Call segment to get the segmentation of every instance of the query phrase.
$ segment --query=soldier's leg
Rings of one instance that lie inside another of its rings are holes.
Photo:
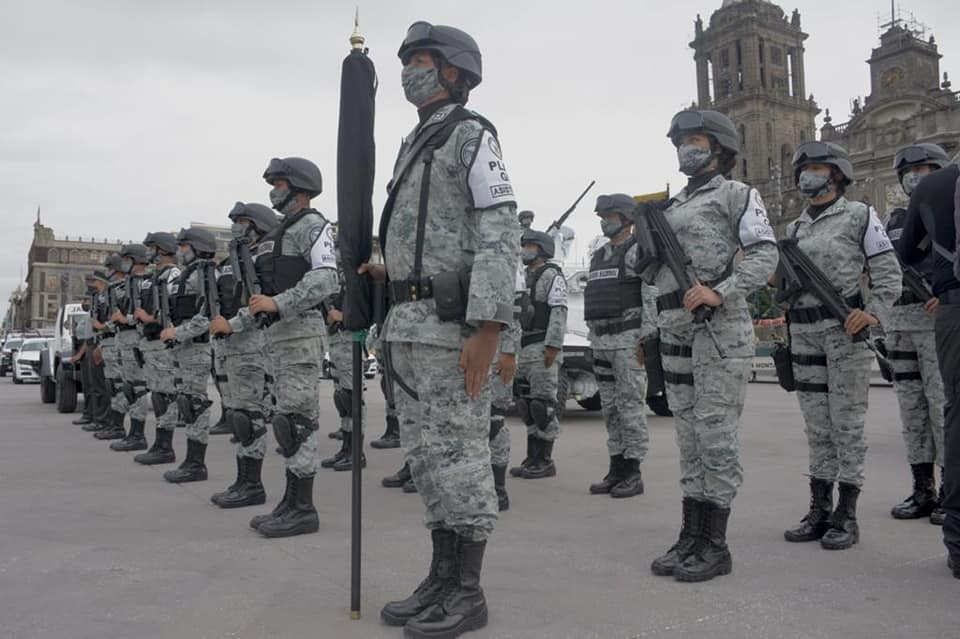
[[[103,427],[93,435],[99,439],[119,439],[125,436],[123,421],[128,409],[128,403],[123,391],[123,382],[121,364],[121,339],[115,336],[104,341],[106,347],[102,349],[105,367],[104,368],[110,395],[110,410]]]
[[[383,346],[381,346],[377,353],[378,370],[380,371],[380,386],[385,402],[385,420],[386,424],[384,434],[379,439],[371,441],[370,445],[374,448],[381,449],[396,448],[400,446],[399,427],[399,421],[394,398],[399,391],[385,373],[385,362],[381,353]],[[387,384],[391,386],[388,390]]]
[[[127,397],[129,407],[128,414],[130,418],[130,431],[123,440],[111,444],[111,449],[119,451],[126,451],[147,450],[147,444],[144,432],[146,419],[150,406],[150,399],[145,370],[146,362],[142,348],[146,341],[136,336],[136,331],[129,331],[130,338],[126,340],[122,358],[123,374],[125,382],[124,391]]]
[[[160,340],[146,343],[144,353],[146,365],[147,381],[150,394],[151,407],[156,420],[154,441],[148,452],[135,456],[134,461],[146,465],[165,463],[173,463],[176,459],[172,444],[174,430],[178,421],[179,411],[176,400],[177,394],[177,380],[179,372],[175,365],[174,349],[169,348]]]
[[[531,355],[532,346],[527,346],[521,350],[517,357],[517,367],[514,385],[516,406],[520,417],[526,428],[526,449],[525,456],[519,466],[510,468],[509,474],[514,477],[520,477],[524,469],[534,461],[540,439],[534,436],[535,428],[535,421],[531,411],[530,403],[532,398],[532,391],[530,379],[531,371],[536,362],[536,354]]]
[[[105,373],[105,366],[102,360],[98,363],[95,363],[92,351],[91,353],[90,367],[91,365],[92,393],[95,401],[93,415],[93,419],[92,423],[83,427],[94,429],[100,424],[104,424],[109,417],[111,408],[110,403],[111,399]]]
[[[646,372],[637,360],[634,349],[617,349],[608,352],[613,366],[613,393],[617,407],[616,412],[623,462],[620,481],[610,489],[611,497],[622,498],[635,496],[643,493],[644,488],[641,476],[640,466],[644,460],[648,449],[648,438],[645,407],[646,387]]]
[[[189,342],[177,346],[177,355],[181,384],[177,398],[180,417],[186,426],[187,450],[184,460],[178,469],[167,471],[164,475],[165,479],[173,483],[207,480],[207,469],[205,463],[205,455],[209,436],[211,401],[208,396],[207,386],[210,375],[211,356],[209,343]]]
[[[946,403],[943,380],[941,376],[936,351],[935,333],[931,331],[918,332],[914,335],[917,351],[920,356],[920,366],[928,408],[928,423],[935,446],[935,464],[941,468],[941,481],[940,488],[937,494],[937,503],[930,517],[930,524],[942,525],[945,514],[942,507],[943,491],[943,473],[945,453],[944,416],[943,408]]]
[[[512,403],[512,383],[504,384],[497,373],[493,372],[490,377],[491,397],[490,432],[490,440],[491,462],[498,501],[498,509],[501,513],[509,508],[510,503],[506,488],[505,478],[510,455],[510,446],[509,429],[505,423],[506,415]]]
[[[338,471],[347,471],[352,469],[353,396],[353,342],[348,334],[341,333],[330,340],[330,353],[331,361],[336,367],[338,385],[334,393],[334,402],[340,418],[341,448],[334,456],[321,461],[321,468],[331,468]],[[365,455],[361,453],[362,465],[366,465]]]
[[[622,438],[622,423],[619,417],[619,409],[615,397],[616,383],[613,368],[613,350],[593,350],[594,375],[598,386],[601,399],[601,409],[605,424],[607,435],[607,447],[610,460],[608,472],[601,481],[590,485],[589,490],[591,494],[609,494],[612,488],[622,480],[624,468],[624,452]]]
[[[93,422],[93,415],[95,403],[95,399],[93,395],[93,385],[91,377],[92,362],[93,356],[92,354],[93,346],[88,344],[85,349],[87,349],[79,363],[79,371],[81,376],[81,380],[83,397],[83,405],[81,417],[71,422],[75,425],[85,425]]]
[[[235,352],[228,340],[233,338],[211,339],[212,366],[211,373],[218,393],[220,397],[220,411],[218,421],[209,428],[209,435],[233,434],[233,430],[229,418],[229,409],[232,405],[231,398],[234,392],[232,387],[225,360]]]
[[[561,356],[547,369],[543,363],[544,348],[541,344],[536,347],[536,356],[530,364],[526,378],[530,383],[530,399],[528,403],[528,409],[533,422],[530,432],[536,439],[536,456],[520,475],[525,478],[532,479],[556,476],[556,467],[552,457],[554,443],[559,433],[559,426],[556,414],[557,391]]]

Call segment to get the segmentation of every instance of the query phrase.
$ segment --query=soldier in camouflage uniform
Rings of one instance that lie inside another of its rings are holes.
[[[935,488],[934,464],[943,468],[945,392],[936,354],[933,315],[940,301],[932,293],[920,299],[904,285],[902,295],[882,320],[888,357],[893,367],[893,382],[899,404],[903,434],[913,478],[913,492],[905,501],[893,507],[891,514],[896,519],[915,519],[929,516],[931,523],[942,525],[943,514]],[[934,144],[923,143],[900,148],[895,157],[894,166],[904,192],[908,197],[924,175],[948,165],[949,158],[942,148]],[[886,229],[896,250],[907,211],[902,207],[891,212]]]
[[[126,433],[123,426],[123,422],[128,406],[123,391],[121,352],[118,335],[119,330],[113,318],[122,300],[123,276],[120,254],[112,254],[104,261],[108,274],[108,281],[105,293],[107,300],[107,320],[102,323],[95,323],[94,327],[102,335],[100,347],[110,398],[110,410],[104,422],[89,425],[83,428],[93,431],[96,439],[118,439],[124,437]]]
[[[669,405],[673,411],[680,453],[683,523],[677,543],[651,565],[655,575],[672,575],[680,581],[704,581],[732,571],[732,559],[726,543],[726,530],[733,499],[743,478],[739,457],[739,427],[754,350],[753,326],[745,296],[766,283],[777,265],[777,249],[762,201],[756,189],[725,177],[734,165],[740,138],[728,117],[713,111],[684,111],[674,116],[668,134],[677,151],[680,168],[689,178],[687,186],[668,202],[664,215],[690,262],[688,269],[696,282],[687,292],[681,291],[671,270],[658,262],[653,266],[663,360]],[[693,311],[703,305],[713,308],[710,324],[694,322]]]
[[[273,376],[268,369],[269,359],[265,352],[265,334],[254,326],[230,333],[229,322],[256,291],[247,291],[243,281],[241,252],[253,254],[263,237],[280,224],[272,209],[259,204],[238,202],[228,214],[233,223],[234,238],[229,247],[230,256],[221,264],[218,285],[220,296],[220,315],[211,320],[210,333],[222,336],[214,340],[216,373],[221,379],[223,403],[221,408],[237,442],[236,456],[237,478],[227,489],[211,496],[211,502],[222,508],[235,508],[265,503],[266,496],[261,477],[262,466],[267,444],[267,421],[272,418],[271,390],[267,385]]]
[[[378,449],[400,448],[399,429],[399,419],[397,415],[395,399],[396,390],[395,385],[386,373],[381,351],[376,345],[378,341],[377,327],[373,326],[368,334],[367,349],[375,351],[380,377],[380,385],[385,401],[385,418],[386,426],[384,434],[378,439],[370,442],[371,447]]]
[[[212,260],[216,251],[216,240],[212,233],[203,229],[191,228],[182,230],[178,236],[178,261],[185,267],[176,282],[176,293],[172,301],[171,313],[174,326],[164,328],[160,337],[163,341],[176,341],[174,350],[179,418],[186,426],[187,454],[179,468],[164,472],[164,478],[171,483],[180,483],[206,480],[208,475],[205,463],[205,456],[209,434],[211,401],[208,396],[207,386],[211,373],[211,352],[209,330],[211,300],[208,296],[205,282],[207,270],[214,267]]]
[[[172,320],[171,316],[164,317],[162,297],[172,300],[176,293],[176,282],[182,273],[176,264],[177,240],[175,234],[164,232],[148,233],[144,243],[155,267],[141,307],[136,310],[135,316],[141,325],[143,338],[141,349],[144,360],[143,370],[156,422],[155,440],[148,451],[133,457],[136,462],[145,465],[174,463],[176,458],[172,443],[174,432],[180,414],[176,400],[177,395],[174,350],[159,337],[163,329]]]
[[[87,350],[84,360],[89,369],[89,375],[92,385],[84,387],[84,394],[90,393],[94,400],[94,409],[89,423],[83,425],[84,430],[96,430],[109,419],[111,409],[110,404],[111,399],[108,385],[104,371],[104,363],[100,346],[101,338],[103,334],[101,331],[108,319],[106,292],[108,281],[106,272],[99,270],[95,270],[90,277],[92,289],[90,316],[90,328],[91,336],[87,343]]]
[[[853,170],[845,149],[833,143],[809,142],[799,145],[793,159],[796,185],[809,202],[803,213],[785,229],[787,237],[797,238],[799,248],[821,269],[853,309],[844,325],[830,317],[811,294],[805,292],[789,301],[787,314],[797,395],[805,422],[808,442],[811,506],[800,524],[784,532],[787,542],[820,541],[822,547],[833,550],[846,549],[860,540],[855,506],[863,481],[866,449],[864,426],[872,358],[870,351],[850,337],[878,322],[900,295],[902,276],[897,257],[875,210],[863,203],[848,201],[842,194],[853,179]],[[868,271],[871,299],[865,310],[860,292],[863,271]],[[835,510],[831,513],[834,482],[838,482],[839,499]]]
[[[493,125],[462,106],[481,78],[480,52],[473,38],[458,29],[418,22],[411,26],[398,54],[403,64],[402,82],[407,99],[418,108],[420,122],[401,146],[380,228],[386,268],[368,265],[360,270],[388,277],[392,304],[384,329],[388,359],[401,391],[397,395],[402,422],[400,437],[417,487],[426,507],[425,523],[433,540],[433,556],[427,579],[405,600],[388,603],[380,613],[385,623],[404,627],[407,638],[454,637],[487,624],[487,606],[479,580],[485,547],[497,517],[497,500],[489,456],[490,400],[488,379],[502,328],[511,324],[513,313],[513,280],[518,257],[519,234],[514,197]]]
[[[531,210],[523,210],[518,213],[518,221],[523,230],[530,229],[535,218],[535,213]]]
[[[313,483],[319,464],[318,444],[319,407],[317,398],[323,352],[321,337],[325,321],[318,306],[339,290],[335,245],[335,229],[322,214],[310,207],[310,200],[322,192],[322,177],[317,166],[304,158],[271,159],[263,177],[272,187],[270,198],[273,208],[282,214],[281,223],[258,243],[255,261],[261,291],[222,328],[224,332],[253,330],[259,325],[265,325],[266,351],[274,377],[275,411],[272,420],[273,431],[285,460],[286,488],[283,498],[271,512],[251,519],[250,526],[266,537],[283,537],[316,532],[319,528],[319,519],[313,503]]]
[[[590,494],[608,494],[615,499],[641,495],[644,490],[640,468],[648,450],[648,438],[645,401],[647,378],[643,363],[642,340],[656,333],[656,290],[642,282],[639,269],[641,256],[632,232],[635,201],[627,194],[600,195],[595,209],[601,220],[602,233],[610,240],[592,254],[588,283],[584,293],[584,310],[594,362],[594,372],[601,398],[601,404],[608,436],[607,447],[610,458],[608,473],[601,481],[590,486]]]
[[[542,232],[527,230],[522,233],[522,261],[525,267],[525,294],[522,299],[520,325],[522,330],[517,373],[517,408],[527,428],[527,454],[521,465],[511,469],[511,476],[533,479],[556,476],[556,470],[552,452],[559,430],[557,411],[557,396],[564,334],[566,330],[567,296],[566,280],[559,265],[548,261],[555,256],[554,238]]]

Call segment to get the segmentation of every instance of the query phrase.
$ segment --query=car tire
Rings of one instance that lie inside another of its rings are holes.
[[[64,367],[58,367],[57,373],[56,392],[56,408],[59,413],[72,413],[76,410],[77,402],[77,389],[75,381],[67,375]]]
[[[602,409],[602,403],[600,394],[598,391],[596,394],[590,397],[582,399],[577,402],[583,409],[590,411],[598,411]]]
[[[56,385],[52,378],[45,376],[40,379],[40,388],[41,402],[45,404],[50,404],[55,402],[56,398]]]

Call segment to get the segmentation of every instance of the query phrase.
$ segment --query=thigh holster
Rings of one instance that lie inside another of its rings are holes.
[[[494,440],[505,425],[505,419],[506,411],[501,408],[492,405],[491,410],[489,437],[490,441]]]
[[[547,401],[540,399],[533,399],[529,401],[529,412],[532,422],[536,425],[539,430],[544,431],[546,430],[553,416],[553,411],[552,407]]]
[[[293,413],[275,414],[272,420],[274,434],[284,458],[289,458],[296,454],[303,442],[309,437],[311,433],[319,428],[319,424],[302,415]]]

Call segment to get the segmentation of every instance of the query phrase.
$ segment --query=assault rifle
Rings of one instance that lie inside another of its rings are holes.
[[[126,303],[126,315],[133,315],[140,301],[141,291],[141,276],[132,274],[125,277],[124,286],[125,293],[127,298]]]
[[[786,238],[778,242],[780,254],[780,265],[778,269],[778,292],[774,298],[780,303],[794,298],[803,292],[807,292],[817,299],[831,317],[837,320],[843,325],[852,311],[850,306],[825,275],[800,248],[796,238]],[[863,342],[874,354],[881,365],[890,365],[886,358],[869,339],[868,326],[852,336],[853,342]]]
[[[903,285],[909,292],[917,298],[926,302],[933,298],[934,294],[922,275],[914,268],[905,264],[901,261],[900,263],[903,274]]]
[[[595,184],[595,180],[593,180],[566,211],[557,219],[548,226],[545,232],[549,234],[554,230],[559,230],[589,191],[592,189]]]
[[[213,260],[209,260],[203,265],[202,283],[202,287],[207,318],[212,319],[220,315],[220,304],[216,273],[217,265]]]
[[[261,295],[261,288],[249,244],[237,238],[230,243],[230,262],[234,272],[234,276],[241,285],[241,306],[248,306],[251,295]],[[269,314],[265,312],[260,312],[255,315],[255,320],[258,328],[264,328],[270,324],[272,320]]]
[[[169,295],[168,282],[160,280],[160,278],[155,278],[154,292],[158,303],[159,315],[159,319],[162,329],[166,329],[172,325],[169,301]],[[172,340],[166,342],[167,348],[172,348],[176,342]]]

